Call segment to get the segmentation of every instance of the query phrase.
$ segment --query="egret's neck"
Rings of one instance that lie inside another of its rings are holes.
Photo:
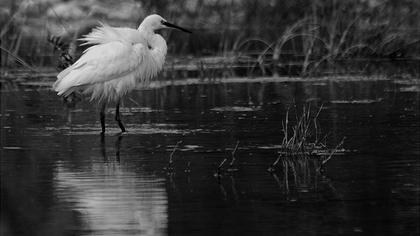
[[[142,25],[140,25],[138,29],[141,33],[146,39],[149,44],[150,44],[150,41],[152,41],[154,37],[155,33],[155,32],[148,27],[146,27]]]
[[[165,49],[166,52],[166,43],[164,39],[158,33],[157,35],[154,31],[147,29],[149,28],[142,27],[142,25],[140,25],[140,26],[138,29],[144,37],[146,40],[148,45],[152,47],[152,49]]]
[[[138,28],[138,30],[145,33],[146,34],[150,35],[154,34],[154,30],[151,29],[151,27],[142,23]]]

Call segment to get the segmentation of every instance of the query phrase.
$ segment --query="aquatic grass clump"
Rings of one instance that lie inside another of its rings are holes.
[[[323,107],[322,105],[313,116],[310,107],[303,106],[301,115],[296,115],[295,123],[292,125],[289,117],[290,115],[289,109],[286,113],[284,121],[282,123],[283,138],[278,158],[269,166],[268,171],[273,172],[280,161],[285,165],[285,160],[290,158],[295,159],[316,158],[320,163],[319,169],[327,162],[330,160],[333,155],[337,153],[344,142],[344,138],[335,148],[329,148],[326,143],[327,135],[322,136],[318,118]]]
[[[316,149],[325,147],[319,138],[318,118],[323,106],[321,106],[314,117],[311,116],[311,109],[310,105],[307,109],[304,105],[300,117],[296,116],[296,124],[290,126],[289,113],[289,109],[286,113],[285,119],[282,123],[283,133],[284,136],[281,144],[282,148],[281,153],[288,156],[292,155],[301,154],[311,154],[312,151]]]

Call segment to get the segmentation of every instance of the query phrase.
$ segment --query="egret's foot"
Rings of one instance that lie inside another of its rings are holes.
[[[123,126],[119,128],[121,128],[121,133],[126,133],[127,132],[125,128]]]
[[[126,132],[126,130],[120,116],[119,105],[120,107],[120,101],[118,101],[116,105],[115,122],[116,120],[120,128],[122,133]]]
[[[121,136],[125,136],[124,135],[128,134],[128,131],[122,131],[118,133],[115,135],[119,137]]]

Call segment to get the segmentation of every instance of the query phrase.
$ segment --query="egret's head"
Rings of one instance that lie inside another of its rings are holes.
[[[162,17],[156,14],[154,14],[146,17],[141,24],[139,28],[141,28],[153,31],[165,28],[175,28],[188,33],[192,33],[192,32],[181,27],[175,25],[168,22]]]

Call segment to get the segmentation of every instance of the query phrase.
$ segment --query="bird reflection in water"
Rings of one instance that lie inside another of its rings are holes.
[[[131,156],[129,151],[125,152],[121,150],[124,135],[119,135],[115,137],[110,136],[106,137],[101,135],[99,138],[100,146],[98,155],[93,154],[83,162],[84,167],[75,169],[72,165],[62,165],[58,167],[55,179],[55,184],[60,191],[56,197],[74,203],[72,210],[81,212],[84,223],[83,229],[94,234],[125,235],[129,234],[142,235],[165,235],[167,228],[168,197],[165,188],[165,179],[144,171],[137,171],[144,164]],[[115,139],[115,158],[107,151],[107,139]],[[121,160],[130,165],[121,165],[120,152],[127,156]]]
[[[82,100],[81,99],[75,92],[66,97],[67,98],[63,98],[63,103],[65,104],[65,108],[67,120],[66,121],[66,125],[70,127],[70,129],[72,128],[73,114],[75,112],[77,103],[78,103]]]
[[[119,133],[117,138],[115,142],[115,161],[119,163],[120,163],[120,155],[121,143],[124,135],[123,133]],[[100,148],[102,156],[103,156],[104,162],[108,162],[109,160],[107,156],[106,149],[106,145],[105,134],[101,133],[100,136]]]

